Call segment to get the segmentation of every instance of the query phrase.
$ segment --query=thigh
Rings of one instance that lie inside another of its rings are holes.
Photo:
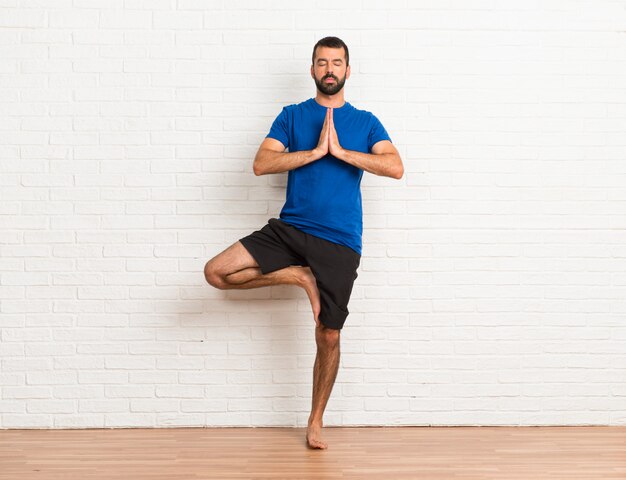
[[[306,265],[304,258],[301,253],[304,243],[304,233],[272,217],[268,222],[261,230],[256,231],[245,237],[239,240],[259,265],[262,274],[266,274],[276,270],[282,269],[292,265],[297,265],[302,266]]]
[[[306,259],[316,279],[320,297],[321,310],[319,316],[320,322],[329,328],[342,329],[346,319],[349,314],[348,306],[354,283],[358,275],[357,271],[360,264],[361,255],[346,246],[337,244],[321,239],[310,240]]]
[[[227,275],[247,268],[258,267],[259,265],[255,259],[243,245],[241,241],[237,241],[220,253],[211,259],[207,264],[206,268],[222,275]]]

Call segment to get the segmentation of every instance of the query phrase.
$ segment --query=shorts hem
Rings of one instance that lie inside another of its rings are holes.
[[[261,261],[262,256],[257,253],[252,243],[248,243],[246,237],[239,239],[239,240],[249,253],[254,259],[258,264],[262,274],[270,273],[273,271],[270,266],[268,266],[262,259]]]

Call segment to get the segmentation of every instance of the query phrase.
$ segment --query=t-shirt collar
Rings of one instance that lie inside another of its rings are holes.
[[[343,110],[349,108],[350,104],[346,101],[344,101],[344,105],[343,105],[340,107],[334,107],[333,110]],[[328,107],[323,106],[318,103],[314,97],[311,97],[311,99],[312,103],[320,109],[324,109],[324,110]]]

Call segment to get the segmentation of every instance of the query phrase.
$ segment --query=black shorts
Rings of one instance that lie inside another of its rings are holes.
[[[358,275],[357,270],[360,264],[361,255],[349,247],[326,240],[304,232],[278,218],[270,218],[263,228],[239,240],[258,263],[263,275],[292,265],[309,266],[316,279],[319,292],[321,305],[319,320],[325,327],[341,330],[349,313],[348,305],[354,282]]]

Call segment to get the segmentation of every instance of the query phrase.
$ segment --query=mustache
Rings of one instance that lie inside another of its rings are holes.
[[[331,78],[337,81],[337,78],[333,75],[329,75],[324,77],[321,79],[324,80]]]

